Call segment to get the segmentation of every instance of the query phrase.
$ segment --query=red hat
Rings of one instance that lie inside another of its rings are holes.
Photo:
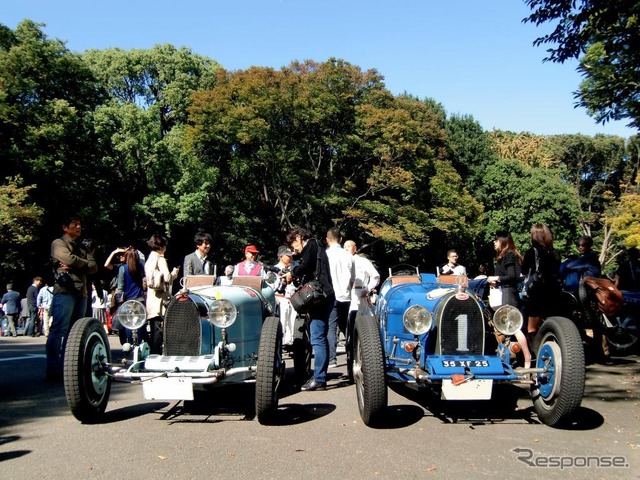
[[[245,253],[250,252],[255,254],[259,254],[260,253],[256,246],[254,245],[249,245],[245,247]]]

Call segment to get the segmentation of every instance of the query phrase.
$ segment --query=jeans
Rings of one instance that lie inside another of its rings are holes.
[[[346,327],[348,312],[349,314],[350,301],[343,302],[336,300],[330,313],[328,323],[329,360],[329,363],[336,363],[336,353],[338,338],[338,329],[344,332],[346,337]]]
[[[87,298],[70,294],[57,294],[53,296],[51,308],[53,318],[46,344],[46,358],[47,373],[53,375],[62,375],[67,337],[73,322],[85,315]]]
[[[310,313],[311,317],[310,330],[310,339],[314,356],[314,371],[313,375],[314,379],[317,383],[325,383],[328,365],[328,360],[329,346],[327,337],[328,329],[328,318],[335,302],[332,296],[327,303],[323,306]]]

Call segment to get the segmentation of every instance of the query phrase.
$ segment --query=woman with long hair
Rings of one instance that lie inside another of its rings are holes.
[[[145,304],[145,294],[143,286],[144,272],[144,267],[136,249],[129,247],[123,253],[124,259],[124,263],[119,267],[117,285],[117,294],[119,294],[122,302],[129,300],[137,300]],[[132,342],[132,337],[131,332],[124,328],[119,328],[119,336],[121,343]],[[138,341],[147,340],[147,336],[146,324],[138,329]]]
[[[531,338],[536,334],[544,317],[553,313],[554,308],[556,308],[561,289],[559,278],[559,273],[561,261],[560,256],[553,246],[553,236],[548,226],[538,222],[531,228],[531,247],[525,252],[522,270],[525,276],[533,272],[538,272],[540,279],[538,284],[528,292],[528,298],[526,307],[527,321],[527,335]]]
[[[513,239],[510,233],[506,231],[498,231],[493,242],[496,253],[495,274],[487,278],[488,283],[494,288],[500,288],[502,291],[502,305],[508,304],[519,308],[519,294],[517,290],[517,286],[520,281],[521,272],[522,256],[516,247]]]
[[[163,322],[165,311],[165,302],[170,294],[171,286],[178,276],[179,272],[179,267],[174,267],[170,272],[165,255],[168,243],[167,238],[159,234],[153,234],[147,243],[151,251],[145,264],[145,271],[149,287],[147,291],[146,307],[151,331],[151,353],[162,354],[163,336]]]

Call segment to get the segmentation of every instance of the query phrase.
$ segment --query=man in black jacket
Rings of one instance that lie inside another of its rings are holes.
[[[333,289],[326,250],[320,247],[319,242],[311,237],[310,231],[298,226],[293,226],[287,234],[286,242],[294,252],[300,255],[300,261],[287,276],[287,281],[291,281],[295,277],[299,279],[302,284],[308,283],[317,277],[326,296],[325,301],[313,307],[309,313],[311,320],[310,327],[311,343],[314,355],[314,370],[313,377],[302,386],[302,391],[325,390],[329,348],[327,336],[329,315],[333,307],[335,297]]]

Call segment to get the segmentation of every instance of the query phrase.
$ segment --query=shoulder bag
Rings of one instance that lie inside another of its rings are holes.
[[[301,286],[290,298],[290,302],[295,311],[301,314],[309,312],[312,308],[321,304],[327,298],[319,281],[320,267],[320,257],[321,253],[320,246],[316,240],[318,252],[317,255],[317,260],[314,280],[311,281]]]
[[[530,269],[529,272],[525,278],[523,284],[522,295],[526,297],[530,296],[533,291],[534,293],[541,288],[543,282],[543,278],[539,270],[539,260],[538,253],[536,248],[534,248],[535,260],[535,270]]]

